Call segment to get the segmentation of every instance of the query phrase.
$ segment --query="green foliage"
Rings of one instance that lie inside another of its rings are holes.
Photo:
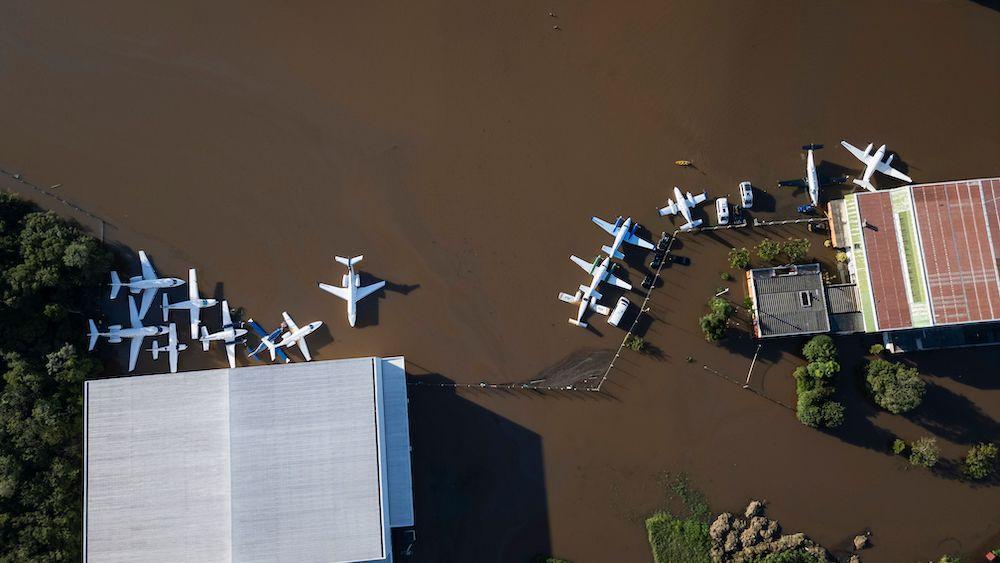
[[[707,341],[714,342],[721,340],[725,335],[727,327],[728,321],[726,317],[711,312],[710,314],[703,316],[699,319],[699,324],[704,334]]]
[[[994,472],[998,456],[998,449],[996,445],[992,443],[982,443],[971,446],[963,462],[962,469],[966,476],[973,479],[984,479],[990,476]]]
[[[818,559],[808,552],[800,550],[786,550],[779,552],[769,554],[765,556],[752,559],[750,563],[818,563]]]
[[[768,262],[775,260],[782,251],[782,245],[779,243],[766,238],[756,246],[756,252],[759,258]]]
[[[872,345],[869,349],[869,354],[874,355],[878,355],[885,351],[885,347],[881,344],[877,343]]]
[[[630,334],[626,338],[624,342],[625,347],[633,351],[641,353],[645,351],[647,347],[647,344],[644,339],[640,336]]]
[[[822,334],[813,337],[807,342],[803,348],[803,355],[811,362],[819,361],[834,360],[837,358],[837,349],[832,337]]]
[[[740,248],[731,248],[729,255],[729,263],[732,268],[741,269],[749,269],[751,262],[750,252],[747,248],[744,247]]]
[[[833,360],[825,360],[810,362],[807,366],[807,372],[813,377],[819,379],[827,379],[831,378],[840,371],[840,367],[839,363]]]
[[[754,310],[754,304],[752,298],[748,296],[744,298],[743,304],[743,308],[747,311],[747,313],[752,315]]]
[[[822,386],[822,382],[818,380],[810,374],[806,366],[798,366],[793,372],[793,376],[796,382],[796,392],[799,393],[815,389],[818,387]]]
[[[732,275],[728,272],[724,272],[720,274],[720,278],[724,281],[731,281],[734,279]]]
[[[909,460],[911,464],[928,467],[932,467],[937,464],[940,456],[940,450],[934,437],[924,437],[916,440],[910,445],[911,449]]]
[[[915,368],[909,368],[904,365],[877,358],[868,362],[865,369],[866,375],[866,387],[876,404],[892,413],[897,414],[911,411],[921,403],[926,391],[926,385]]]
[[[5,372],[0,384],[0,543],[3,547],[2,561],[80,560],[82,501],[82,454],[80,437],[82,433],[82,381],[101,372],[100,363],[81,354],[84,322],[78,312],[95,309],[99,289],[110,263],[110,255],[101,244],[54,214],[43,212],[9,194],[0,194],[0,364]]]
[[[892,444],[892,450],[895,455],[901,455],[907,450],[907,444],[903,439],[895,438]]]
[[[735,309],[728,301],[721,297],[714,297],[709,300],[709,307],[714,314],[722,315],[727,318],[731,317],[735,313]]]
[[[645,523],[648,534],[648,538],[653,554],[653,558],[656,563],[674,563],[678,562],[693,563],[711,563],[709,552],[711,548],[711,539],[708,532],[708,523],[691,519],[678,519],[665,512],[661,511],[648,518]]]
[[[805,259],[810,248],[810,242],[806,239],[789,238],[788,240],[781,245],[781,253],[785,255],[790,263],[797,263],[802,261]]]
[[[839,251],[835,253],[835,260],[839,263],[846,263],[849,259],[847,252]]]
[[[797,417],[802,423],[814,428],[834,428],[840,426],[844,419],[844,408],[840,403],[830,399],[833,394],[833,388],[820,386],[798,393],[796,413]]]
[[[685,518],[708,523],[711,515],[707,498],[703,493],[692,486],[687,474],[681,473],[675,475],[665,472],[658,477],[658,482],[665,492],[665,498],[667,505],[667,511]]]
[[[936,563],[961,563],[962,559],[958,556],[945,554]],[[935,562],[930,562],[933,563]]]

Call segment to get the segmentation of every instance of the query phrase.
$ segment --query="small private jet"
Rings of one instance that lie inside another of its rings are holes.
[[[249,351],[248,357],[259,360],[258,354],[269,347],[262,341],[266,339],[273,343],[279,342],[282,333],[286,327],[283,325],[269,333],[258,323],[251,318],[247,322],[255,334],[261,338],[262,342],[253,350]],[[281,349],[275,350],[276,356],[286,363],[292,362],[291,360]]]
[[[688,191],[685,196],[676,185],[674,188],[674,197],[676,201],[668,198],[668,206],[658,209],[659,216],[674,215],[680,212],[685,219],[686,223],[679,228],[683,231],[689,231],[700,226],[704,222],[700,219],[696,220],[692,218],[691,211],[695,206],[707,200],[707,191],[694,196]]]
[[[289,348],[292,344],[297,344],[306,361],[311,361],[311,354],[305,340],[306,336],[318,329],[323,323],[319,321],[314,321],[303,327],[298,327],[287,312],[283,312],[284,324],[281,328],[262,338],[261,342],[255,350],[249,354],[254,357],[266,348],[270,353],[271,361],[275,360],[279,348]],[[287,328],[288,332],[281,334],[279,333]]]
[[[200,310],[214,306],[219,302],[214,299],[202,299],[199,295],[196,270],[192,267],[189,271],[189,282],[188,286],[189,296],[189,300],[172,303],[170,303],[167,294],[163,295],[162,311],[164,323],[168,320],[169,312],[172,309],[179,309],[188,310],[190,314],[191,338],[195,340],[199,339],[198,329],[200,322]]]
[[[624,259],[624,254],[619,250],[624,242],[642,248],[650,250],[655,249],[653,244],[637,236],[635,232],[638,227],[638,223],[633,224],[631,218],[623,219],[620,215],[614,224],[609,223],[598,217],[593,216],[592,221],[609,234],[615,238],[611,246],[602,246],[602,251],[606,253],[610,256],[617,259]]]
[[[349,324],[354,328],[356,321],[356,310],[357,302],[381,289],[387,284],[384,280],[365,286],[360,286],[360,276],[354,272],[354,266],[363,259],[363,254],[349,259],[336,255],[336,261],[348,267],[348,273],[344,274],[341,287],[331,285],[323,283],[318,283],[319,288],[340,298],[347,302],[347,308]]]
[[[807,153],[806,177],[801,179],[780,181],[776,184],[780,187],[798,187],[807,189],[812,207],[819,209],[819,196],[820,188],[826,186],[840,184],[846,182],[847,178],[842,176],[833,178],[822,178],[818,176],[817,169],[814,158],[814,151],[824,148],[822,144],[809,144],[802,147]]]
[[[200,339],[204,351],[209,351],[210,341],[223,341],[225,345],[226,350],[230,367],[236,369],[236,362],[235,347],[239,343],[237,339],[241,338],[247,334],[247,330],[234,325],[231,318],[231,314],[226,300],[222,300],[222,330],[210,334],[205,326],[201,326],[201,335]]]
[[[187,345],[179,343],[176,331],[176,325],[170,322],[168,332],[168,343],[164,346],[160,346],[157,341],[153,341],[153,346],[149,349],[152,354],[153,361],[158,359],[160,353],[165,352],[169,354],[170,373],[177,373],[178,353],[187,349]]]
[[[184,280],[177,278],[159,278],[145,252],[140,249],[139,256],[142,275],[131,277],[129,281],[123,283],[116,271],[111,271],[111,282],[110,299],[114,301],[122,287],[127,287],[132,294],[142,293],[141,304],[139,308],[139,318],[144,318],[150,307],[158,290],[176,287],[185,284]]]
[[[120,325],[110,325],[107,332],[99,332],[95,323],[92,319],[88,319],[90,331],[88,334],[89,340],[88,350],[93,350],[97,344],[98,338],[102,336],[107,338],[109,343],[118,344],[124,339],[130,339],[129,372],[134,370],[138,355],[142,347],[143,339],[148,336],[153,337],[168,333],[169,329],[167,326],[143,326],[136,306],[134,297],[130,295],[129,299],[130,326],[126,329]]]
[[[579,304],[577,317],[569,319],[568,323],[584,328],[588,326],[583,319],[588,309],[602,315],[607,316],[610,312],[609,308],[598,304],[603,295],[597,289],[601,282],[606,282],[628,291],[633,287],[628,283],[614,276],[611,272],[614,266],[609,256],[603,259],[599,256],[592,262],[588,262],[573,255],[569,258],[593,277],[589,286],[585,285],[580,285],[578,290],[573,296],[561,291],[558,295],[559,300],[572,304]]]
[[[911,178],[891,166],[894,155],[890,154],[886,160],[882,160],[887,152],[887,147],[884,143],[873,153],[874,144],[870,143],[863,152],[843,139],[840,143],[858,160],[866,165],[861,179],[854,178],[853,183],[875,193],[876,188],[869,182],[876,171],[908,183],[913,183]]]

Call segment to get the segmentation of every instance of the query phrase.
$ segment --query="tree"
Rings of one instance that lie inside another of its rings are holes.
[[[813,377],[819,379],[827,379],[831,378],[840,371],[840,367],[839,363],[833,360],[825,360],[810,362],[807,366],[807,372]]]
[[[911,451],[909,460],[911,464],[928,467],[932,467],[937,464],[940,454],[940,450],[934,437],[924,437],[916,440],[910,445]]]
[[[699,324],[705,335],[706,340],[710,342],[715,342],[722,339],[725,335],[728,323],[727,317],[716,313],[711,313],[704,316],[699,319]]]
[[[803,354],[810,362],[834,360],[837,358],[837,348],[832,338],[826,334],[821,334],[810,339],[803,348]]]
[[[758,257],[765,261],[770,262],[776,259],[783,249],[780,244],[769,239],[765,239],[756,246],[756,250]]]
[[[894,454],[898,455],[902,455],[905,451],[907,447],[907,444],[903,439],[895,438],[892,445],[892,450]]]
[[[735,310],[731,303],[720,297],[714,297],[709,300],[709,307],[713,313],[729,318],[735,313]]]
[[[751,262],[751,258],[749,250],[745,247],[740,248],[732,248],[729,253],[729,262],[731,267],[737,269],[749,269]]]
[[[992,443],[982,443],[971,446],[963,462],[963,472],[969,477],[973,479],[984,479],[988,477],[994,472],[998,456],[998,447]]]
[[[866,387],[876,404],[890,412],[896,414],[908,412],[919,406],[926,392],[926,383],[920,378],[916,369],[884,360],[879,357],[868,362],[866,369]]]
[[[796,413],[798,419],[808,426],[816,428],[824,427],[833,428],[842,424],[844,417],[844,408],[840,403],[830,400],[833,394],[833,388],[823,386],[798,393]]]
[[[810,247],[810,242],[806,239],[789,238],[787,241],[782,244],[781,251],[788,259],[792,263],[797,263],[802,261],[805,259]]]

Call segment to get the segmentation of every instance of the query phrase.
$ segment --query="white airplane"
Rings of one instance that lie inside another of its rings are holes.
[[[129,282],[123,283],[116,271],[111,271],[111,282],[110,299],[114,300],[122,287],[128,287],[132,294],[143,292],[139,313],[140,318],[144,318],[158,290],[175,287],[185,284],[184,280],[177,278],[159,278],[144,251],[140,250],[139,255],[141,270],[141,275],[131,277]]]
[[[360,286],[360,276],[354,272],[354,265],[358,263],[363,259],[363,254],[349,259],[336,255],[336,261],[349,267],[348,273],[342,277],[342,288],[322,283],[318,283],[319,288],[340,298],[347,302],[349,324],[354,328],[356,320],[356,303],[361,300],[384,287],[387,282],[381,281],[365,286]]]
[[[591,220],[601,228],[614,237],[613,245],[609,246],[602,246],[602,251],[606,253],[610,256],[619,259],[623,259],[624,255],[620,250],[621,245],[626,242],[635,246],[647,249],[655,249],[653,244],[637,236],[635,233],[638,223],[633,224],[631,218],[623,219],[620,215],[613,225],[605,221],[598,217],[594,216]]]
[[[280,336],[280,340],[269,336],[262,339],[261,343],[251,354],[257,354],[264,348],[268,348],[271,358],[271,362],[275,360],[277,349],[283,347],[288,348],[293,344],[297,344],[306,361],[311,361],[311,355],[304,338],[324,324],[320,321],[315,321],[303,327],[298,327],[294,322],[287,312],[283,312],[284,325],[289,330]]]
[[[165,323],[168,319],[170,309],[184,309],[190,311],[191,338],[196,340],[199,338],[198,331],[198,327],[200,323],[200,309],[212,307],[216,305],[218,301],[214,299],[201,299],[199,295],[196,270],[192,267],[189,271],[189,300],[172,303],[169,302],[168,295],[163,294],[162,315]]]
[[[610,313],[609,307],[597,304],[603,295],[597,289],[600,283],[606,282],[629,291],[633,287],[628,283],[614,276],[611,272],[613,265],[609,257],[605,257],[602,262],[599,255],[591,264],[571,254],[571,259],[585,271],[592,275],[592,280],[590,286],[580,285],[574,296],[560,291],[558,298],[566,303],[579,304],[577,318],[567,321],[571,324],[585,328],[589,325],[582,320],[588,309],[606,316]]]
[[[846,181],[846,177],[826,178],[822,178],[818,176],[817,170],[814,159],[814,151],[824,148],[822,144],[810,144],[802,147],[802,149],[807,151],[807,156],[806,177],[798,180],[789,180],[777,182],[779,187],[802,187],[807,188],[811,204],[815,208],[819,208],[819,196],[820,188],[824,186],[839,184]]]
[[[247,334],[247,330],[242,328],[235,327],[232,321],[230,312],[227,300],[222,300],[222,330],[209,334],[205,326],[201,326],[201,340],[204,351],[208,351],[211,341],[215,340],[220,341],[224,341],[230,367],[236,369],[235,350],[237,339]]]
[[[690,210],[707,199],[707,192],[703,192],[695,196],[688,192],[683,196],[679,188],[674,186],[674,196],[677,200],[668,199],[668,206],[658,209],[659,216],[673,215],[680,212],[687,223],[681,226],[681,231],[688,231],[701,225],[703,221],[700,219],[693,221]]]
[[[870,191],[875,192],[876,188],[871,184],[870,180],[874,173],[877,171],[908,183],[912,183],[912,179],[908,176],[890,166],[895,155],[889,155],[885,161],[882,160],[886,154],[887,148],[885,144],[881,145],[873,154],[872,151],[874,144],[870,143],[863,152],[859,149],[842,139],[841,144],[859,160],[866,165],[862,178],[853,180],[854,183],[865,188]]]
[[[158,342],[154,340],[153,345],[150,349],[153,360],[157,360],[160,352],[165,352],[169,353],[170,373],[177,373],[178,352],[187,349],[187,345],[179,343],[176,331],[176,325],[170,322],[168,333],[168,343],[164,346],[159,346]]]
[[[88,319],[90,329],[88,350],[93,350],[96,345],[99,336],[107,337],[109,343],[119,343],[126,338],[130,339],[129,372],[134,370],[138,354],[142,346],[143,339],[148,336],[153,337],[168,333],[169,328],[165,326],[143,326],[136,307],[134,297],[129,296],[130,327],[124,328],[120,325],[110,325],[107,332],[99,332],[95,323],[92,319]]]

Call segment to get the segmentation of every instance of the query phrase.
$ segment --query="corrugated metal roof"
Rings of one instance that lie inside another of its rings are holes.
[[[792,267],[768,268],[752,270],[758,328],[762,337],[827,332],[829,328],[825,294],[818,263]],[[805,307],[802,300],[808,303]]]
[[[408,403],[405,372],[405,362],[403,356],[382,360],[382,383],[388,461],[389,521],[390,527],[414,526],[414,518],[408,413]]]
[[[861,312],[844,312],[846,313],[830,314],[831,331],[835,333],[847,334],[865,331],[863,317]]]
[[[827,295],[828,307],[831,314],[847,313],[852,312],[859,312],[860,308],[857,297],[857,286],[854,284],[841,284],[827,287]]]

